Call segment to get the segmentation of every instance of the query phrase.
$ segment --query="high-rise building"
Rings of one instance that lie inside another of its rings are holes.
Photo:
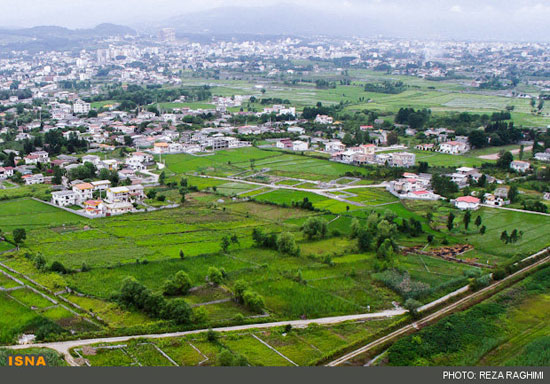
[[[176,40],[176,34],[175,29],[171,28],[164,28],[160,30],[159,35],[160,40],[164,42],[175,42]]]

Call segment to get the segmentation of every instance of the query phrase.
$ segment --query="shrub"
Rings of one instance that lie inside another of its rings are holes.
[[[64,274],[65,274],[68,272],[64,265],[58,261],[54,261],[49,269],[53,272]]]
[[[419,317],[418,308],[423,304],[415,300],[411,298],[410,298],[406,300],[404,304],[404,308],[407,309],[413,318],[417,318]]]
[[[178,271],[173,278],[166,280],[163,286],[163,293],[168,296],[183,295],[187,294],[192,286],[191,280],[189,276],[186,272],[182,271]]]
[[[265,308],[265,303],[263,297],[257,293],[250,290],[246,290],[243,294],[243,299],[244,305],[248,307],[251,310],[255,312],[263,312],[264,306]]]
[[[162,318],[175,321],[178,324],[189,324],[192,316],[192,311],[188,303],[181,299],[173,299],[175,300],[167,301],[163,307],[161,314]]]
[[[489,275],[485,275],[480,277],[472,279],[471,278],[470,285],[471,289],[474,291],[478,290],[485,287],[489,286],[491,282],[491,276]]]
[[[219,334],[211,329],[210,328],[207,332],[207,340],[212,343],[217,343],[219,339]]]
[[[208,281],[215,285],[220,285],[223,281],[224,277],[222,273],[218,268],[214,267],[209,267],[208,272]]]
[[[301,229],[304,234],[308,239],[319,238],[325,238],[327,234],[328,230],[328,225],[327,221],[319,217],[309,217],[303,225]]]
[[[279,252],[293,256],[298,256],[300,252],[296,244],[295,239],[293,234],[288,232],[282,232],[277,238],[276,242]]]

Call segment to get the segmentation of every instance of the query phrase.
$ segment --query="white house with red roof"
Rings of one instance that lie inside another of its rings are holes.
[[[454,204],[456,208],[463,210],[477,210],[480,206],[480,199],[472,196],[463,196],[454,200]]]
[[[470,149],[467,143],[456,141],[449,141],[447,142],[441,143],[439,146],[439,152],[449,154],[461,154],[466,152]]]
[[[12,167],[0,167],[0,180],[4,180],[14,175],[14,168]]]

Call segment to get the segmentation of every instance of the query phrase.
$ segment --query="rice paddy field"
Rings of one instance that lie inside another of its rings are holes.
[[[401,302],[402,298],[376,278],[374,271],[375,257],[373,253],[357,254],[356,242],[346,237],[354,214],[363,221],[370,211],[355,211],[315,212],[248,201],[230,201],[218,203],[215,196],[195,192],[183,207],[141,214],[134,214],[95,220],[88,220],[31,200],[12,201],[11,211],[30,216],[26,239],[20,253],[0,255],[0,261],[54,291],[69,287],[81,296],[69,293],[62,295],[67,299],[97,314],[111,327],[128,327],[159,322],[140,313],[122,309],[110,301],[111,295],[119,289],[124,278],[131,275],[154,292],[162,293],[163,282],[179,271],[186,271],[196,289],[184,298],[190,305],[203,307],[211,324],[231,324],[239,316],[252,319],[254,314],[232,300],[230,292],[236,280],[246,280],[252,289],[264,298],[266,305],[265,315],[272,319],[313,318],[392,308],[392,301]],[[404,256],[399,263],[414,280],[426,284],[434,297],[445,294],[458,284],[466,282],[465,272],[471,267],[428,257]],[[268,233],[286,231],[293,232],[303,253],[298,257],[283,256],[274,250],[253,248],[251,233],[254,228],[261,228]],[[309,216],[321,216],[328,222],[330,232],[335,231],[340,235],[322,240],[306,241],[299,229]],[[24,256],[41,254],[49,265],[55,261],[74,271],[66,275],[37,270],[30,257]],[[364,203],[370,201],[374,206],[391,202],[378,209],[397,206],[391,197],[368,190],[358,189],[358,195]],[[227,276],[222,288],[208,289],[206,277],[210,267],[223,268]],[[228,255],[220,252],[220,241],[222,236],[237,236],[238,243],[231,245]],[[41,309],[47,304],[31,301],[22,290],[16,294],[19,301]],[[182,260],[179,255],[181,249],[186,257]],[[87,271],[79,271],[84,263]],[[327,256],[333,260],[326,264]]]

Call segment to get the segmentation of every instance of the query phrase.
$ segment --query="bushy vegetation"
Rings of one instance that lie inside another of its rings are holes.
[[[395,270],[389,270],[376,274],[375,278],[383,283],[401,296],[406,299],[420,299],[429,295],[432,291],[430,286],[421,282],[412,280],[410,276],[407,272],[402,272]]]
[[[550,364],[550,356],[547,352],[549,343],[548,336],[541,337],[540,329],[549,329],[548,315],[540,311],[547,311],[547,300],[544,295],[550,287],[550,267],[534,273],[517,287],[513,287],[501,293],[489,302],[480,304],[464,312],[454,314],[412,335],[404,337],[391,346],[388,352],[388,364],[393,365],[485,365],[491,362],[508,365],[526,365],[542,366]],[[508,345],[508,340],[521,334],[521,339]]]
[[[161,295],[153,293],[134,278],[128,277],[123,281],[122,286],[119,292],[113,295],[113,299],[123,306],[144,312],[151,316],[171,320],[179,324],[188,324],[191,320],[192,311],[188,304],[181,299],[175,299],[167,302]]]

